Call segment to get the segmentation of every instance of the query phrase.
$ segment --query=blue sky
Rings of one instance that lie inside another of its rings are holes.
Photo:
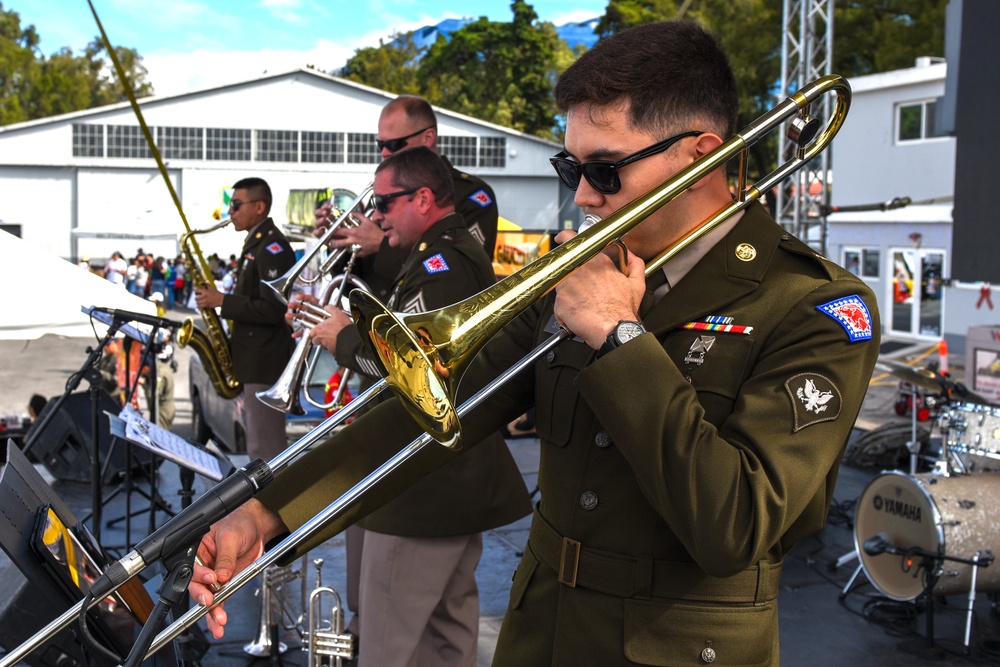
[[[446,18],[486,16],[495,21],[511,20],[510,0],[479,0],[464,3],[453,0],[92,0],[112,44],[136,48],[142,55],[157,94],[174,94],[312,64],[325,71],[339,67],[361,46],[374,46],[389,35],[436,23]],[[20,13],[22,26],[33,24],[41,38],[41,50],[46,56],[67,45],[77,52],[99,33],[86,0],[4,0],[3,9]],[[602,16],[607,0],[537,0],[531,3],[540,19],[560,24]]]

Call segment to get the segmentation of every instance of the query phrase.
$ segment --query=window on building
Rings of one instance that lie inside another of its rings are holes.
[[[847,247],[843,250],[842,265],[848,270],[856,275],[866,278],[878,279],[880,275],[880,249],[870,248]]]
[[[139,126],[119,125],[107,125],[107,158],[152,158],[152,152]]]
[[[256,130],[256,146],[255,157],[256,161],[277,162],[298,162],[299,158],[298,148],[299,147],[298,131],[268,130]]]
[[[940,136],[935,131],[936,100],[925,100],[918,102],[905,103],[897,105],[897,130],[896,135],[898,143],[924,140]]]
[[[158,127],[158,147],[164,159],[183,159],[202,160],[204,155],[204,128],[186,127]]]
[[[206,149],[205,160],[211,160],[251,161],[251,131],[248,129],[206,128]]]
[[[376,143],[376,135],[371,133],[347,133],[347,162],[358,164],[377,164],[381,159],[381,155]]]
[[[325,132],[303,131],[301,141],[302,145],[301,156],[301,162],[318,163],[344,163],[344,133]]]
[[[881,274],[880,267],[881,265],[880,260],[881,254],[879,249],[862,249],[862,262],[861,260],[862,277],[871,278],[879,278]]]
[[[442,155],[446,156],[453,166],[458,167],[477,167],[477,137],[447,136],[438,135],[438,145],[439,151]]]
[[[506,137],[480,137],[479,162],[479,166],[484,167],[499,167],[501,168],[506,166]]]
[[[95,124],[73,124],[72,153],[74,157],[104,157],[104,126]]]

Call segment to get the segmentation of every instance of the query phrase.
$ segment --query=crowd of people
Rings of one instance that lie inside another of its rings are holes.
[[[165,308],[187,307],[194,288],[189,276],[186,258],[182,254],[170,259],[148,253],[139,247],[134,256],[126,261],[121,252],[115,250],[104,264],[92,262],[90,257],[82,256],[79,263],[80,267],[105,278],[110,282],[124,287],[132,294],[163,303]],[[231,293],[235,287],[238,265],[236,256],[231,254],[226,260],[214,253],[205,258],[213,277],[225,293]]]

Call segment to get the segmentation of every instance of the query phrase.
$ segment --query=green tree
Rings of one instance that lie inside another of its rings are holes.
[[[944,56],[945,11],[949,0],[839,0],[835,6],[834,70],[847,76],[856,76],[913,67],[917,56]]]
[[[113,70],[102,40],[98,36],[77,56],[67,46],[47,57],[38,52],[39,37],[33,25],[22,28],[19,13],[5,9],[0,1],[0,125],[19,122],[128,100],[124,89],[114,74],[109,75]],[[153,90],[141,57],[134,48],[116,47],[116,54],[137,97],[152,95]]]
[[[39,38],[33,25],[21,29],[19,13],[5,10],[0,1],[0,125],[28,120],[29,116],[25,108],[25,100],[30,94],[40,75],[38,60],[38,48]]]
[[[522,0],[515,0],[511,5],[513,20],[508,23],[494,22],[482,17],[453,33],[448,40],[441,37],[431,46],[419,66],[423,95],[433,103],[449,109],[544,138],[553,138],[556,125],[556,109],[553,98],[552,89],[560,58],[569,49],[562,45],[552,23],[539,22],[533,7]]]
[[[412,31],[405,34],[394,34],[390,43],[386,44],[381,41],[378,47],[367,47],[356,50],[354,55],[348,60],[340,76],[353,81],[398,94],[409,94],[420,95],[421,91],[418,76],[419,63],[424,51],[415,46]]]

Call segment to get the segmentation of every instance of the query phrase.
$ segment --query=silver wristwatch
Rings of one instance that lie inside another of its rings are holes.
[[[646,332],[642,324],[636,321],[621,320],[610,333],[598,352],[598,358],[603,355]]]

